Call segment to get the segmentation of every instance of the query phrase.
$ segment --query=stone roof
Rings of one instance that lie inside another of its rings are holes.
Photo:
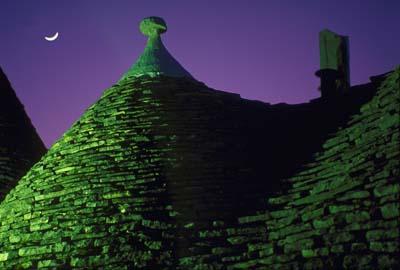
[[[400,206],[399,202],[400,188],[400,67],[393,72],[386,75],[377,92],[371,101],[367,102],[342,126],[327,139],[309,162],[304,163],[298,172],[283,180],[288,185],[274,195],[265,198],[267,202],[262,211],[255,211],[250,215],[239,217],[235,225],[227,226],[223,223],[188,236],[194,238],[198,235],[196,244],[205,248],[197,250],[180,261],[189,269],[199,265],[205,265],[205,269],[397,269],[399,265],[400,237],[399,229]]]
[[[0,202],[5,195],[16,183],[40,157],[46,150],[43,144],[25,111],[23,106],[17,97],[6,76],[0,67]]]
[[[305,104],[291,105],[284,104],[274,105],[242,99],[239,95],[214,90],[191,78],[148,74],[126,77],[107,90],[49,150],[18,183],[0,205],[0,269],[29,268],[150,269],[305,269],[350,268],[364,265],[390,267],[397,263],[398,209],[399,147],[399,69],[382,80],[378,77],[368,84],[352,87],[347,93],[331,99],[317,99]]]

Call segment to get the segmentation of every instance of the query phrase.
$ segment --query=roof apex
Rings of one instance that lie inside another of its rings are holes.
[[[140,29],[143,34],[149,37],[144,51],[133,66],[123,75],[122,79],[132,76],[133,77],[138,77],[146,75],[153,77],[159,76],[161,75],[171,77],[182,77],[193,78],[191,74],[182,67],[179,63],[167,50],[162,42],[160,35],[167,31],[167,26],[164,20],[159,17],[147,17],[142,20],[140,24]]]

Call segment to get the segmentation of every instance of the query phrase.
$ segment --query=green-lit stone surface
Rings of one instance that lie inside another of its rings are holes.
[[[327,29],[325,29],[319,33],[320,51],[320,69],[330,69],[338,71],[340,75],[340,78],[338,78],[338,87],[343,87],[347,89],[350,85],[349,52],[349,40],[347,36],[342,36],[335,33]]]
[[[399,217],[398,207],[399,195],[399,121],[393,121],[399,117],[399,84],[400,70],[396,70],[383,83],[373,98],[362,106],[342,127],[331,133],[310,161],[297,168],[297,173],[284,180],[276,173],[292,162],[284,155],[280,160],[275,151],[267,152],[275,146],[287,153],[297,153],[303,144],[310,146],[317,140],[316,129],[299,129],[290,123],[319,128],[319,133],[327,132],[315,111],[328,116],[337,108],[337,103],[316,102],[299,106],[274,106],[244,100],[235,95],[209,89],[201,83],[164,77],[154,78],[127,79],[105,91],[101,97],[21,180],[0,205],[0,269],[34,268],[119,269],[354,269],[394,269],[398,263]],[[272,185],[277,179],[286,184],[277,188]],[[303,136],[286,137],[281,134],[294,134],[295,130]],[[280,164],[276,172],[267,160]],[[274,142],[260,140],[269,136],[275,138]],[[274,134],[269,125],[278,129]]]
[[[400,150],[400,70],[399,68],[384,81],[375,97],[361,108],[361,112],[354,115],[348,123],[323,143],[323,150],[314,155],[313,161],[303,165],[303,169],[287,180],[290,184],[288,190],[282,190],[281,194],[269,198],[265,212],[255,213],[253,217],[244,219],[254,221],[245,224],[244,233],[240,233],[243,241],[230,242],[228,238],[223,244],[226,234],[219,238],[221,246],[237,245],[237,252],[220,256],[219,266],[228,265],[227,269],[397,269],[399,265],[399,226],[400,216],[399,212]],[[266,235],[252,233],[257,228],[266,230]]]
[[[124,74],[123,79],[129,76],[137,77],[144,76],[150,76],[154,77],[162,75],[172,77],[179,77],[193,78],[175,59],[168,51],[165,47],[161,39],[160,35],[167,31],[167,26],[164,20],[158,17],[149,17],[142,20],[140,27],[141,32],[148,37],[147,44],[144,51],[137,60],[135,64]]]
[[[141,21],[141,31],[150,38],[147,47],[137,62],[118,83],[107,90],[31,169],[8,194],[0,206],[0,269],[222,269],[396,269],[399,263],[399,229],[400,119],[400,68],[393,72],[381,83],[376,81],[351,88],[348,92],[298,105],[270,104],[242,99],[239,95],[214,90],[195,80],[170,56],[161,42],[160,34],[166,31],[166,24],[161,18],[151,17]]]

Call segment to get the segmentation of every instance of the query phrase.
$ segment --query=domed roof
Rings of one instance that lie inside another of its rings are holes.
[[[0,67],[0,200],[1,202],[5,195],[27,171],[41,156],[46,150],[42,142],[31,123],[21,103],[18,99],[7,78]]]

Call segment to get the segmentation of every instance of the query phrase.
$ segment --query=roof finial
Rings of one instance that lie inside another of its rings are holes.
[[[148,17],[144,19],[143,19],[140,24],[140,31],[146,36],[151,37],[158,36],[167,31],[167,26],[165,22],[162,18],[158,17]]]
[[[145,50],[135,63],[122,78],[123,79],[127,77],[138,77],[146,75],[149,76],[154,77],[158,76],[179,77],[193,78],[173,57],[164,46],[159,35],[167,31],[167,26],[164,20],[159,17],[147,17],[140,22],[140,31],[145,35],[149,37]]]

